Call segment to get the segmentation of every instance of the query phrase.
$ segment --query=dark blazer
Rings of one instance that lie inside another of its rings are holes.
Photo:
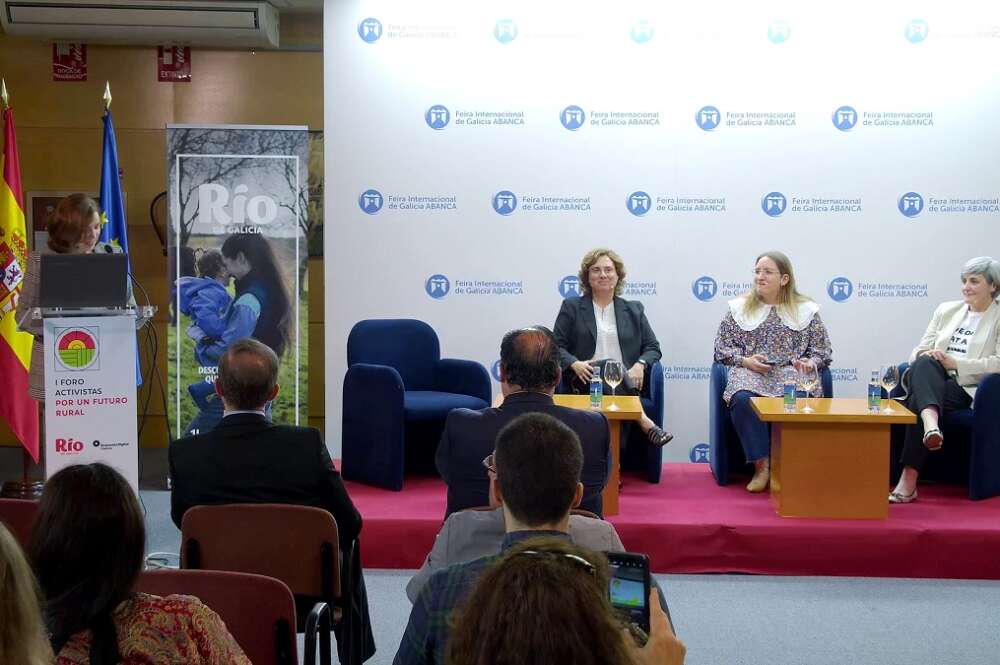
[[[280,503],[324,508],[335,517],[342,553],[359,536],[363,520],[350,498],[318,430],[310,427],[275,425],[259,414],[235,414],[223,418],[215,428],[206,433],[179,439],[170,445],[168,456],[172,481],[171,518],[180,529],[183,514],[193,506],[237,503]],[[342,590],[346,611],[352,614],[352,632],[349,638],[341,634],[343,624],[338,624],[337,650],[342,664],[359,665],[375,652],[361,561],[360,545],[358,542],[342,561],[342,576],[346,576],[348,568],[353,571],[353,588]],[[297,595],[296,602],[297,612],[303,617],[316,599]],[[350,655],[345,651],[347,643],[355,645]]]
[[[223,419],[215,429],[205,433],[176,440],[169,447],[169,463],[172,482],[171,517],[179,529],[184,512],[193,506],[235,503],[284,503],[324,508],[336,518],[341,545],[345,546],[358,537],[362,524],[361,516],[353,504],[333,463],[319,431],[315,428],[274,425],[258,414],[234,414]]]
[[[559,347],[561,368],[565,373],[572,363],[578,360],[591,360],[596,348],[597,327],[592,298],[587,296],[564,298],[552,331]],[[661,358],[660,346],[644,313],[643,304],[615,296],[614,303],[618,336],[626,371],[639,360],[644,361],[647,370]]]
[[[500,407],[481,410],[456,409],[449,412],[435,458],[437,468],[448,487],[446,516],[461,509],[489,505],[489,479],[482,460],[494,450],[496,437],[500,430],[511,421],[524,413],[539,412],[553,416],[567,425],[579,436],[584,458],[581,480],[584,486],[584,495],[580,507],[601,516],[603,512],[601,493],[606,485],[609,462],[609,428],[604,414],[554,405],[551,395],[532,392],[522,392],[508,395]]]

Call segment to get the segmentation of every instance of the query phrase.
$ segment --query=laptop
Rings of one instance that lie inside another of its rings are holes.
[[[41,276],[39,296],[39,306],[43,308],[62,308],[123,307],[128,306],[128,271],[127,256],[123,253],[86,254],[41,254]]]

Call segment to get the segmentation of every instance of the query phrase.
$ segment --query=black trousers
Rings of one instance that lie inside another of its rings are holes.
[[[921,356],[909,367],[909,395],[906,401],[907,407],[919,416],[917,423],[906,427],[901,463],[921,471],[930,452],[923,443],[924,430],[919,415],[924,408],[935,406],[942,417],[946,411],[970,408],[973,400],[939,362],[927,356]]]

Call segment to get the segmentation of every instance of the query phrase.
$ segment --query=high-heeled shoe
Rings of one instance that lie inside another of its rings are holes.
[[[943,436],[941,432],[938,428],[933,428],[925,431],[923,438],[923,442],[929,451],[935,451],[941,449],[943,442]]]
[[[647,432],[647,440],[653,445],[657,447],[662,447],[671,441],[674,437],[672,433],[668,432],[657,426],[653,425]]]
[[[917,498],[917,491],[915,488],[911,494],[903,494],[897,491],[890,492],[888,499],[890,504],[904,504],[914,502]]]

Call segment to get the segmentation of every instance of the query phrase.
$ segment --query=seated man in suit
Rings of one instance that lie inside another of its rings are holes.
[[[247,338],[232,343],[220,359],[215,389],[224,406],[224,417],[217,427],[208,432],[175,440],[170,446],[168,454],[172,481],[171,518],[180,529],[184,513],[194,506],[242,503],[276,503],[302,505],[323,508],[332,514],[337,523],[341,551],[348,551],[361,532],[362,519],[350,498],[319,431],[314,428],[272,424],[265,416],[265,406],[278,395],[278,359],[273,350],[259,341]],[[365,631],[365,648],[356,651],[366,658],[375,652],[367,614],[367,598],[361,573],[359,548],[355,546],[350,558],[344,556],[344,566],[353,565],[357,584],[350,594],[356,610],[365,618],[354,623]],[[338,639],[338,649],[344,642]]]
[[[610,459],[608,422],[603,414],[555,405],[552,397],[561,377],[558,346],[551,331],[541,325],[509,332],[503,338],[500,351],[500,374],[503,403],[498,407],[481,410],[455,409],[448,415],[435,458],[437,468],[448,487],[446,516],[465,508],[489,505],[489,481],[482,460],[493,451],[498,432],[515,418],[525,413],[538,412],[550,415],[567,425],[578,437],[583,451],[584,462],[580,478],[584,488],[583,498],[579,507],[603,517],[601,493],[606,485]]]
[[[457,563],[433,573],[418,592],[393,665],[420,665],[445,662],[445,655],[451,628],[450,615],[469,595],[482,575],[516,544],[535,537],[544,536],[576,540],[571,530],[570,511],[581,499],[584,489],[579,480],[584,461],[579,439],[571,429],[551,416],[539,413],[529,413],[514,419],[500,431],[495,443],[496,452],[489,455],[490,490],[501,511],[505,534],[490,554],[464,563]],[[660,603],[666,612],[665,599],[660,591]]]

